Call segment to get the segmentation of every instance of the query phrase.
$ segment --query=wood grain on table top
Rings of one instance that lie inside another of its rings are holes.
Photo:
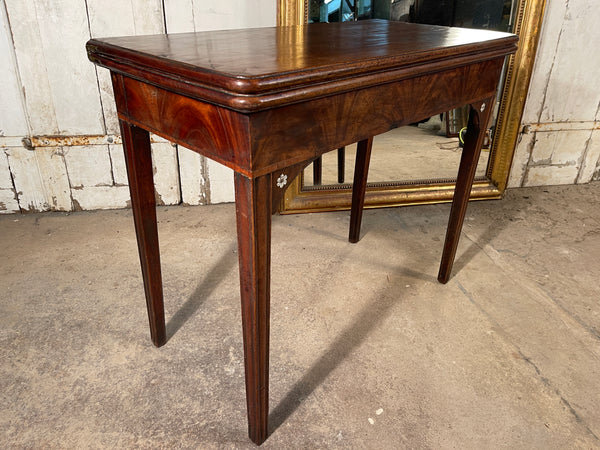
[[[516,35],[493,31],[446,27],[376,20],[323,24],[312,24],[304,26],[263,28],[93,39],[88,42],[88,52],[93,61],[110,65],[110,62],[134,64],[138,70],[146,67],[161,71],[185,81],[243,94],[256,94],[281,90],[348,77],[358,77],[378,71],[387,71],[435,61],[451,60],[460,56],[494,53],[514,53],[517,39]]]

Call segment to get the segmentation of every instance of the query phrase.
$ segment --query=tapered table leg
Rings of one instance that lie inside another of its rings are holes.
[[[272,193],[271,174],[252,179],[236,172],[235,177],[235,191],[242,314],[245,366],[245,375],[249,436],[252,441],[259,445],[268,437],[268,381],[269,347],[270,269],[271,216]]]
[[[314,160],[312,164],[313,166],[313,185],[317,186],[322,184],[322,159],[323,158],[319,157]]]
[[[337,178],[338,183],[344,183],[345,179],[345,147],[340,147],[337,151],[338,176],[338,180]]]
[[[354,243],[358,242],[360,238],[360,231],[367,181],[373,137],[358,142],[357,148],[354,177],[353,183],[349,237],[349,242]]]
[[[488,122],[493,106],[494,97],[471,104],[466,135],[459,168],[443,251],[438,277],[438,282],[445,283],[449,280],[457,248],[475,174]]]
[[[146,299],[150,327],[151,339],[155,346],[159,347],[166,343],[166,336],[161,271],[158,238],[156,215],[155,194],[153,180],[153,173],[149,133],[145,130],[120,120],[121,129],[130,190],[132,207]]]

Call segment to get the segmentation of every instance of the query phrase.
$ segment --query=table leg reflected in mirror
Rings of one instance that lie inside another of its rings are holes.
[[[351,211],[349,235],[349,242],[356,243],[360,240],[360,230],[367,183],[368,172],[373,141],[373,137],[357,142],[354,178],[352,192]]]

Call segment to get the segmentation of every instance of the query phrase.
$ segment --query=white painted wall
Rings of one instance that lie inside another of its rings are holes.
[[[84,44],[91,37],[250,27],[273,26],[276,20],[276,0],[0,0],[0,93],[0,213],[125,207],[129,197],[112,91],[107,71],[93,65],[86,57]],[[516,152],[509,186],[582,183],[600,178],[600,91],[595,80],[600,70],[600,59],[594,54],[593,45],[600,37],[600,8],[595,0],[548,0],[540,44],[523,121],[527,133],[522,133]],[[230,170],[183,148],[178,148],[156,137],[153,146],[158,201],[167,204],[206,204],[233,200],[232,174]],[[22,144],[24,138],[47,135],[98,135],[87,145],[39,146],[35,148]]]
[[[547,0],[546,13],[542,29],[539,47],[522,123],[526,132],[522,133],[515,154],[508,187],[583,183],[600,179],[600,86],[598,79],[600,72],[600,60],[595,49],[600,36],[600,3],[596,0]]]
[[[130,201],[113,95],[108,71],[97,67],[86,58],[85,43],[91,37],[178,32],[251,27],[274,26],[276,22],[276,0],[0,0],[0,90],[0,213],[24,211],[68,210],[125,207]],[[233,201],[233,179],[231,171],[186,149],[178,148],[159,138],[153,137],[152,151],[154,159],[157,200],[164,204],[201,204]],[[68,136],[95,135],[88,145],[39,146],[34,148],[23,144],[23,138],[51,135]]]

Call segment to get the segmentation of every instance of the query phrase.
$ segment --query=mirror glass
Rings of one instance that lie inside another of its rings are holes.
[[[462,140],[466,127],[468,111],[466,107],[444,112],[419,123],[395,129],[374,138],[368,180],[370,184],[429,182],[455,180],[462,149]],[[518,0],[309,0],[308,5],[308,23],[380,19],[437,25],[487,29],[512,32]],[[352,183],[356,144],[326,153],[304,170],[303,189],[314,189]],[[489,161],[489,155],[500,99],[498,95],[493,116],[489,124],[475,179],[485,179]]]

